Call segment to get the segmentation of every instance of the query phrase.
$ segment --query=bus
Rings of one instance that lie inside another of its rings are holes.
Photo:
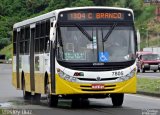
[[[58,9],[42,15],[16,23],[13,27],[13,70],[12,83],[15,88],[23,91],[23,98],[29,100],[31,99],[39,101],[42,95],[46,95],[48,104],[51,107],[57,107],[59,98],[72,99],[72,104],[75,105],[81,102],[81,100],[86,100],[89,98],[103,98],[110,97],[114,106],[122,106],[125,93],[136,93],[136,73],[137,69],[136,64],[137,37],[134,25],[134,15],[132,9],[111,7],[76,7],[74,8],[70,8]]]

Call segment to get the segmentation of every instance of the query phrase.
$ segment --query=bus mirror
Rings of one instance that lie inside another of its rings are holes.
[[[50,29],[50,39],[51,41],[55,41],[55,40],[56,34],[55,36],[56,32],[55,34],[55,29],[56,28],[52,27]]]
[[[55,41],[56,37],[56,31],[55,24],[54,26],[50,28],[50,39],[51,41]]]

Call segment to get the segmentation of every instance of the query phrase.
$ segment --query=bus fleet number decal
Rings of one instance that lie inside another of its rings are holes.
[[[123,76],[123,71],[115,71],[117,72],[112,72],[112,76]]]

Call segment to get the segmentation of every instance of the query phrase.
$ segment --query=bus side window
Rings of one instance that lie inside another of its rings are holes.
[[[30,28],[31,27],[27,26],[25,28],[25,47],[24,51],[27,55],[29,52],[29,47],[30,41],[29,43],[30,37]]]
[[[16,55],[16,43],[17,31],[15,29],[13,32],[13,54]]]
[[[45,48],[44,49],[46,53],[49,53],[50,49],[50,42],[49,38],[50,28],[50,20],[46,20],[45,24],[46,22],[45,26],[45,30],[46,28],[45,33],[45,37],[46,35],[45,40]]]

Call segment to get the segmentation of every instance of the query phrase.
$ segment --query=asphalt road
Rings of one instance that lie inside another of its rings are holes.
[[[0,103],[2,100],[6,100],[6,99],[8,100],[9,98],[14,99],[12,98],[22,97],[22,95],[21,91],[17,91],[12,85],[12,80],[11,82],[12,78],[11,79],[12,75],[12,65],[4,64],[0,64]]]
[[[144,73],[140,73],[139,71],[138,76],[139,77],[151,78],[156,79],[160,79],[160,72],[159,71],[155,72],[151,71],[147,71]]]
[[[26,111],[32,115],[82,115],[130,115],[160,115],[160,98],[150,97],[136,94],[126,94],[125,97],[123,106],[119,108],[114,108],[112,105],[111,100],[110,98],[102,99],[89,99],[89,104],[85,104],[80,107],[76,108],[72,108],[71,105],[71,100],[65,100],[61,99],[60,98],[59,103],[57,108],[49,108],[47,105],[46,100],[42,99],[40,104],[34,104],[31,102],[27,102],[23,100],[22,95],[22,91],[18,91],[14,88],[12,87],[11,80],[11,69],[12,69],[11,65],[0,64],[0,109],[1,107],[5,108],[20,109],[21,115],[24,111]],[[5,103],[7,106],[4,107]],[[25,115],[29,115],[27,114],[22,114]]]

